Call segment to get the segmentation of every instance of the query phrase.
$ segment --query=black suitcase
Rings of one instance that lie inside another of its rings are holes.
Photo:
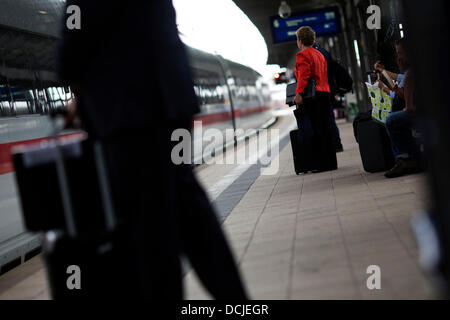
[[[25,224],[29,231],[43,232],[43,251],[53,299],[92,298],[113,297],[114,289],[120,290],[117,275],[113,273],[120,261],[117,241],[118,233],[117,228],[118,222],[114,209],[102,147],[99,142],[91,142],[84,138],[76,139],[62,143],[56,139],[56,127],[54,138],[45,145],[16,149],[13,154],[17,181]]]
[[[370,110],[371,111],[359,112],[353,121],[353,131],[356,142],[358,143],[358,123],[360,122],[372,120],[372,111]]]
[[[130,289],[123,286],[121,279],[124,276],[116,271],[119,270],[124,273],[129,273],[124,269],[117,267],[124,262],[118,254],[118,245],[113,236],[103,235],[96,238],[79,236],[72,238],[63,233],[56,233],[53,231],[47,231],[43,241],[43,251],[52,298],[55,300],[78,299],[108,299],[117,297],[123,295],[123,290]]]
[[[392,168],[395,164],[395,160],[392,151],[390,140],[387,134],[386,129],[382,124],[380,124],[373,120],[359,121],[357,127],[357,133],[360,153],[363,165],[365,171],[372,173],[386,171]]]
[[[315,170],[314,165],[317,163],[314,161],[313,146],[313,141],[312,139],[314,134],[306,116],[304,109],[299,108],[294,111],[294,114],[297,120],[298,127],[299,129],[291,131],[290,134],[291,143],[293,155],[294,167],[296,174],[305,173]]]
[[[69,209],[76,213],[73,222],[79,228],[78,233],[98,229],[104,227],[103,207],[101,189],[99,182],[93,147],[89,140],[83,137],[78,137],[62,142],[57,147],[53,140],[43,145],[24,147],[13,150],[12,156],[15,169],[15,176],[21,201],[22,213],[26,229],[33,232],[45,232],[50,230],[63,229],[67,227],[67,222],[64,214],[65,210]],[[64,159],[64,167],[67,168],[65,178],[70,186],[70,190],[66,190],[70,199],[70,208],[65,208],[63,191],[69,186],[62,187],[60,179],[61,174],[56,163],[56,152],[59,148]]]

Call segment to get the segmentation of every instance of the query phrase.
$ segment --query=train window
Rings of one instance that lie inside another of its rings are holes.
[[[63,89],[64,88],[49,87],[51,88],[47,88],[47,93],[49,104],[51,109],[58,109],[62,108],[65,104],[67,100],[66,94]]]
[[[52,87],[42,88],[15,86],[9,86],[5,84],[0,84],[0,117],[17,116],[32,114],[46,114],[51,110],[61,108],[69,101],[73,98],[69,87]]]
[[[11,116],[10,96],[6,85],[0,85],[0,116],[3,117]]]
[[[44,114],[48,112],[48,106],[46,96],[44,90],[40,89],[35,89],[36,97],[36,101],[41,113]]]
[[[26,88],[15,86],[10,86],[10,90],[12,97],[12,103],[11,101],[12,109],[12,113],[17,116],[22,115],[31,114],[35,112],[35,105],[32,91]]]
[[[208,70],[197,68],[192,68],[192,70],[194,81],[194,89],[198,98],[200,105],[223,104],[225,101],[227,93],[227,90],[225,85],[225,81],[221,74],[213,70]]]

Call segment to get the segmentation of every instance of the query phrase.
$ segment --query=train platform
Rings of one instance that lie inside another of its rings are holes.
[[[411,217],[425,208],[428,197],[423,173],[394,179],[386,179],[382,173],[369,174],[363,170],[357,144],[354,139],[351,123],[338,122],[345,151],[338,154],[339,169],[335,171],[297,176],[294,171],[288,133],[295,125],[295,120],[290,109],[280,113],[276,124],[272,128],[280,129],[279,151],[276,155],[279,165],[278,173],[271,175],[263,175],[258,164],[212,165],[203,165],[196,168],[197,175],[210,196],[228,237],[250,295],[251,299],[431,299],[437,297],[432,284],[419,266],[418,250],[411,229]],[[20,266],[0,276],[0,299],[51,299],[42,258],[39,254]],[[212,298],[204,291],[193,270],[186,266],[185,287],[186,299],[207,299]],[[368,266],[379,266],[381,288],[370,290],[367,286]],[[243,142],[238,148],[245,147]]]

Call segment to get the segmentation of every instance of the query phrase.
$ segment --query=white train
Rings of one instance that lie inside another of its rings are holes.
[[[52,133],[48,115],[50,111],[64,106],[73,97],[70,88],[62,84],[55,73],[56,51],[60,18],[63,11],[64,2],[57,0],[30,0],[19,7],[16,0],[2,0],[2,11],[10,14],[6,15],[0,14],[0,245],[0,274],[24,260],[26,253],[39,247],[39,241],[25,233],[22,224],[20,210],[14,183],[13,168],[10,155],[11,149],[15,145],[33,143],[46,138]],[[256,130],[273,120],[272,105],[269,88],[260,74],[248,67],[227,60],[222,57],[191,48],[187,48],[193,75],[194,87],[202,111],[193,119],[201,122],[201,131],[207,133],[210,127],[221,131],[232,130],[239,136],[243,131]],[[209,137],[205,136],[197,138],[193,143],[209,144]],[[232,144],[237,137],[229,136],[222,144]],[[193,152],[194,161],[204,155]],[[64,134],[79,134],[79,132],[65,132]]]
[[[273,119],[269,87],[263,80],[260,74],[248,67],[235,63],[214,55],[191,48],[187,48],[193,73],[194,87],[202,111],[194,117],[194,121],[200,121],[202,132],[207,133],[209,128],[221,130],[234,130],[237,136],[252,129],[257,129]],[[44,138],[50,134],[50,124],[47,115],[49,111],[62,107],[72,99],[72,93],[69,87],[64,87],[57,81],[53,82],[47,81],[47,85],[38,86],[25,79],[3,78],[0,84],[0,174],[13,171],[9,155],[11,149],[14,145],[32,143]],[[209,137],[203,135],[202,142],[194,140],[194,143],[208,143]],[[193,154],[194,158],[198,159],[202,154]],[[225,145],[231,141],[224,141]]]

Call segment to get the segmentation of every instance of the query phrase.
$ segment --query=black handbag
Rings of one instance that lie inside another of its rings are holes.
[[[295,82],[287,85],[286,90],[286,104],[291,107],[295,105],[294,101],[293,101],[296,95],[297,82]]]
[[[314,98],[316,94],[316,81],[314,78],[310,78],[303,94],[302,93],[303,101],[309,100]],[[297,82],[289,84],[288,83],[286,90],[286,104],[290,106],[295,106],[294,99],[296,95]]]
[[[304,101],[307,100],[312,99],[315,97],[316,93],[316,81],[314,78],[310,78],[309,80],[302,96]]]

